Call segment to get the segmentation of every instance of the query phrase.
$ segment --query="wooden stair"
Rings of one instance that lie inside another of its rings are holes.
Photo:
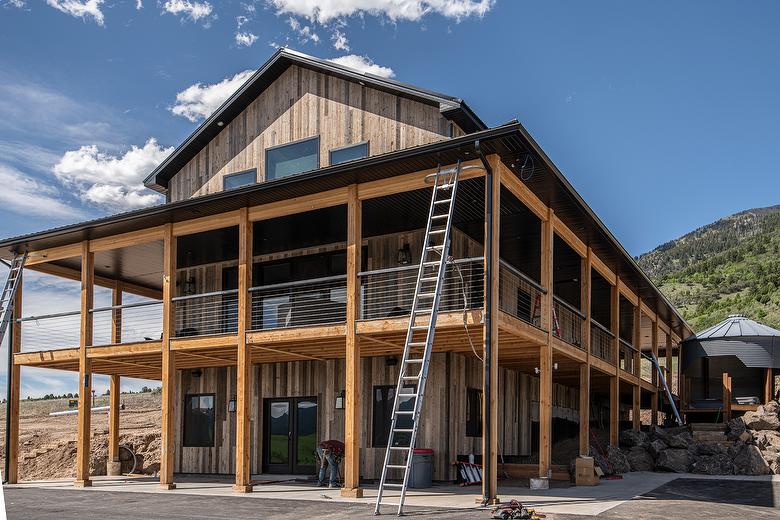
[[[731,444],[727,438],[725,432],[725,425],[721,423],[693,423],[690,425],[693,438],[696,442],[708,444],[720,444],[725,446]]]

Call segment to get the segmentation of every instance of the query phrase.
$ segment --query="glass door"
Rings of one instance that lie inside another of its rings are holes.
[[[285,474],[314,474],[316,470],[315,450],[318,444],[317,431],[317,400],[313,397],[303,397],[301,398],[274,398],[265,400],[264,409],[264,438],[263,471],[268,473]]]

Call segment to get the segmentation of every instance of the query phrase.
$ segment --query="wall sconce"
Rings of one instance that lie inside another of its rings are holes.
[[[195,294],[195,281],[194,277],[190,276],[185,280],[184,285],[183,292],[184,290],[184,295],[191,295]]]
[[[236,401],[235,399],[231,399],[228,404],[228,412],[236,412]]]
[[[398,250],[397,257],[397,261],[399,265],[409,265],[412,261],[412,257],[410,247],[408,243],[406,243]]]
[[[535,367],[534,370],[534,372],[536,375],[540,374],[540,370],[539,367]]]
[[[344,406],[345,395],[344,397],[344,392],[342,389],[336,396],[335,405],[335,409],[344,409],[345,405]]]
[[[553,369],[556,370],[558,369],[558,363],[556,362],[554,363],[553,364]]]
[[[191,372],[191,376],[197,378],[201,377],[202,373],[202,370],[198,369],[193,369]]]
[[[387,357],[386,358],[386,366],[395,366],[399,363],[397,357],[393,356],[389,356]]]

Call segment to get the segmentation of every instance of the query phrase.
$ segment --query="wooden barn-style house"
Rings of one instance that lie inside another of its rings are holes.
[[[282,48],[146,178],[145,185],[167,197],[161,205],[0,241],[0,256],[10,262],[26,253],[24,270],[81,282],[81,307],[34,318],[25,312],[22,279],[15,294],[10,334],[12,349],[8,482],[18,481],[20,372],[22,366],[79,372],[76,486],[89,486],[92,374],[110,375],[109,460],[118,460],[120,377],[162,381],[162,455],[159,485],[170,490],[181,474],[235,475],[235,491],[249,492],[256,474],[314,475],[317,442],[333,438],[345,442],[342,495],[358,497],[380,478],[407,333],[431,207],[430,175],[443,169],[460,171],[425,393],[416,445],[434,450],[433,480],[452,481],[458,477],[452,463],[473,456],[484,468],[483,496],[497,497],[497,475],[555,477],[567,469],[554,446],[567,440],[587,456],[594,433],[604,431],[603,443],[617,443],[620,428],[639,428],[643,409],[655,424],[667,402],[664,378],[677,400],[680,342],[692,331],[518,121],[489,129],[463,100],[361,72]],[[95,305],[96,290],[111,290],[110,304]]]

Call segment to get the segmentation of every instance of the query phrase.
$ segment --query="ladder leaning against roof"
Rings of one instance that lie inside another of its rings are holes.
[[[674,413],[677,424],[681,426],[684,425],[676,405],[672,394],[665,376],[665,371],[660,365],[655,353],[651,353],[652,357],[651,360],[655,367],[658,372],[660,379],[663,383],[670,405]]]
[[[426,181],[433,183],[431,201],[407,332],[397,385],[395,390],[389,435],[376,502],[375,515],[379,514],[386,488],[400,489],[399,503],[384,503],[398,507],[398,516],[402,514],[420,418],[441,294],[450,253],[452,223],[460,172],[467,169],[481,169],[481,166],[463,166],[459,160],[455,167],[443,171],[440,166],[437,172],[426,177]],[[402,483],[388,483],[387,478],[389,470],[398,471]],[[403,463],[392,463],[392,456],[394,452],[405,456]],[[402,406],[410,402],[410,407]]]
[[[27,252],[19,254],[16,254],[10,263],[3,262],[9,267],[9,273],[3,290],[0,296],[0,343],[2,343],[13,315],[13,304],[22,275],[25,262],[27,258]]]

